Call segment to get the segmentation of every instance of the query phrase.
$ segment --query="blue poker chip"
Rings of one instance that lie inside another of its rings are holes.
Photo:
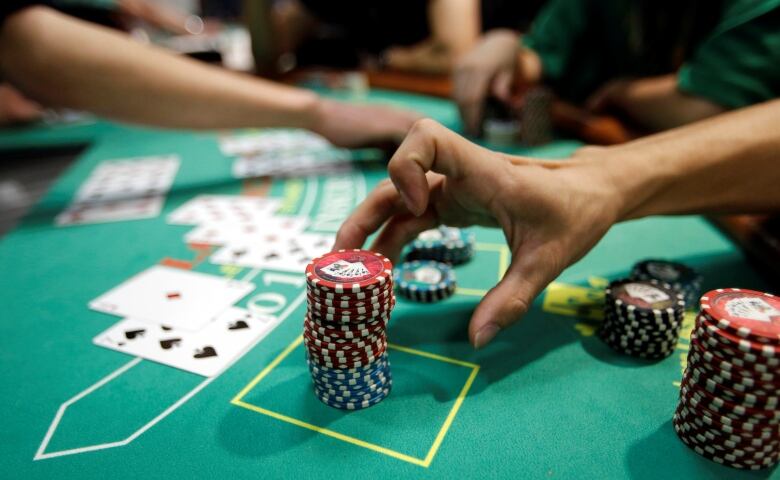
[[[325,374],[352,376],[359,376],[364,375],[376,368],[377,364],[387,360],[387,351],[383,352],[380,356],[373,358],[371,362],[368,362],[359,366],[348,368],[339,368],[327,366],[317,361],[317,359],[311,358],[307,350],[306,355],[306,360],[310,367],[315,367]]]
[[[384,356],[372,363],[371,368],[355,372],[348,372],[345,370],[337,370],[324,367],[313,361],[309,360],[308,363],[309,369],[312,374],[335,381],[359,380],[368,378],[380,371],[389,368],[389,363],[386,356]]]
[[[475,235],[469,231],[458,228],[443,225],[436,228],[424,231],[411,243],[405,257],[407,261],[420,260],[433,260],[457,265],[468,262],[473,256],[475,251]]]
[[[392,379],[383,377],[381,381],[370,385],[362,386],[351,386],[348,388],[337,388],[316,382],[314,382],[314,386],[319,392],[331,395],[347,397],[351,398],[360,397],[373,396],[392,382]]]
[[[380,382],[387,378],[389,376],[390,368],[386,365],[383,366],[370,374],[359,378],[340,379],[324,376],[315,371],[310,371],[313,380],[335,388],[349,388],[357,386],[365,386]]]
[[[334,395],[330,395],[315,390],[317,397],[325,404],[334,408],[345,410],[358,410],[370,407],[379,403],[387,397],[391,390],[393,384],[388,384],[385,388],[381,389],[376,395],[366,399],[352,399],[345,397]]]
[[[431,260],[416,260],[409,262],[405,262],[395,270],[394,281],[400,294],[408,299],[421,302],[431,302],[443,300],[453,295],[457,287],[455,273],[452,267],[444,263]]]

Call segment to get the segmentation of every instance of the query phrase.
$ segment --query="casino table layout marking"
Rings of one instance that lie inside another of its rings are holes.
[[[480,369],[479,365],[472,363],[402,346],[389,343],[388,349],[470,369],[470,372],[456,398],[454,403],[424,458],[420,458],[342,433],[323,427],[256,405],[245,400],[246,396],[264,379],[270,375],[279,364],[302,344],[303,337],[299,336],[294,340],[267,366],[238,393],[230,402],[234,405],[303,428],[382,454],[425,468],[429,467],[455,418]]]
[[[510,256],[510,252],[508,246],[505,244],[493,243],[482,243],[479,242],[475,244],[475,251],[492,252],[498,253],[498,258],[497,281],[500,281],[509,266]],[[456,290],[456,294],[475,296],[482,297],[488,293],[488,290],[482,289],[477,289],[458,286]]]

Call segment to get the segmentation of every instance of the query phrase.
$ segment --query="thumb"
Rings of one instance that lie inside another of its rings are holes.
[[[473,313],[469,327],[469,337],[472,344],[475,348],[479,349],[489,344],[499,332],[517,322],[529,309],[534,299],[552,279],[554,275],[546,273],[544,262],[531,261],[523,260],[535,256],[526,253],[521,257],[515,255],[508,270],[502,279],[482,300]]]

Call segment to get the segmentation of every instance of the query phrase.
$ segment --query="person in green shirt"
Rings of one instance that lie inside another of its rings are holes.
[[[464,57],[454,74],[454,95],[469,133],[477,132],[485,99],[489,94],[510,104],[517,87],[541,83],[548,85],[563,99],[581,104],[594,111],[614,110],[648,131],[660,131],[780,96],[780,0],[551,0],[536,18],[529,33],[521,38],[507,29],[488,32],[475,49]]]

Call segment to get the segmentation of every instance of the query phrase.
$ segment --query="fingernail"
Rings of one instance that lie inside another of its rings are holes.
[[[499,326],[493,323],[489,323],[484,326],[476,333],[474,341],[474,346],[476,349],[480,349],[490,343],[500,330]]]

